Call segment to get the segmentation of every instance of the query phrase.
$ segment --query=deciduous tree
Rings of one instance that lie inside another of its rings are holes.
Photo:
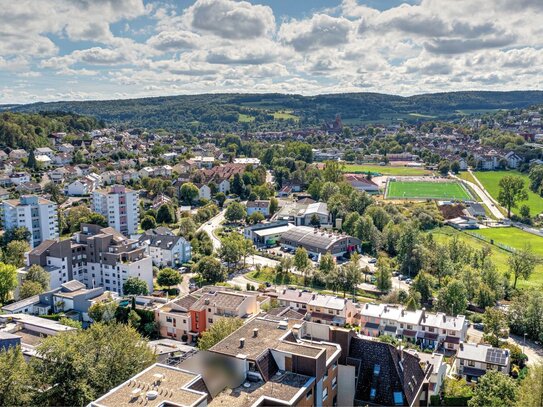
[[[500,188],[498,196],[498,200],[500,204],[504,206],[507,210],[509,219],[511,216],[511,209],[516,208],[519,201],[523,201],[528,199],[528,195],[525,188],[524,178],[517,176],[508,176],[503,177],[499,182],[499,186]]]

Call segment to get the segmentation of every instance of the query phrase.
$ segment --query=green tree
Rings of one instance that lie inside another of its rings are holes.
[[[134,276],[130,276],[124,283],[123,288],[123,295],[147,295],[149,291],[147,284],[144,280]]]
[[[326,161],[325,166],[323,172],[323,177],[326,182],[338,183],[343,180],[343,173],[344,165],[337,161]]]
[[[310,268],[311,264],[306,249],[302,247],[298,247],[295,252],[294,259],[294,264],[297,270],[303,275],[304,279],[304,286],[308,285],[307,284],[307,273]]]
[[[43,188],[43,192],[50,195],[52,200],[56,203],[58,204],[62,203],[63,199],[63,194],[60,186],[57,184],[53,182],[48,182]]]
[[[517,250],[510,255],[508,259],[508,264],[510,272],[513,274],[514,278],[513,288],[516,288],[517,282],[519,278],[526,280],[528,280],[539,262],[539,260],[534,254],[530,246],[526,244],[523,249]]]
[[[477,385],[474,390],[472,398],[468,402],[468,407],[507,407],[515,405],[517,386],[516,382],[510,377],[498,371],[492,370],[488,370],[484,375],[479,378]]]
[[[273,196],[270,200],[270,204],[269,211],[270,215],[272,215],[276,213],[279,207],[279,203],[277,199],[274,197]]]
[[[245,247],[244,237],[236,233],[232,233],[222,238],[221,239],[221,247],[219,250],[219,256],[223,261],[227,263],[229,272],[232,265],[236,266],[242,258],[244,253]]]
[[[237,318],[224,317],[219,319],[210,326],[210,328],[203,332],[198,342],[199,349],[204,350],[208,350],[216,344],[238,329],[243,325],[243,321],[241,319]]]
[[[456,160],[452,162],[450,166],[450,170],[455,174],[458,174],[460,171],[460,165],[458,161]]]
[[[168,204],[164,204],[162,205],[161,205],[157,212],[157,217],[156,219],[157,223],[162,224],[171,224],[175,222],[176,217],[174,208],[170,205]]]
[[[238,222],[242,220],[246,217],[246,210],[244,205],[238,202],[235,201],[230,203],[227,207],[225,214],[225,219],[231,222]]]
[[[17,268],[13,265],[2,263],[0,261],[0,304],[4,304],[9,298],[10,292],[17,287]]]
[[[450,164],[448,161],[444,160],[438,164],[438,169],[439,173],[443,176],[446,176],[448,173],[450,169]]]
[[[145,215],[141,222],[141,226],[143,230],[148,230],[153,229],[157,227],[156,219],[153,217],[149,215]]]
[[[245,183],[244,182],[240,174],[236,173],[233,178],[232,182],[231,189],[233,193],[239,196],[244,196],[246,189]]]
[[[95,323],[85,330],[77,330],[63,333],[45,338],[37,348],[37,352],[41,357],[36,360],[35,376],[40,388],[44,389],[35,400],[37,405],[85,405],[127,380],[155,362],[156,357],[143,338],[130,326],[116,323],[110,324]]]
[[[31,249],[27,241],[18,240],[14,240],[9,242],[3,252],[3,261],[8,264],[14,265],[15,267],[20,268],[25,265],[25,253]]]
[[[437,298],[437,308],[448,315],[456,316],[463,313],[466,309],[468,304],[466,288],[462,282],[457,280],[451,280],[447,285],[439,290]]]
[[[65,326],[68,326],[77,329],[82,329],[82,322],[78,321],[80,320],[75,320],[67,317],[63,317],[59,319],[59,323]]]
[[[508,323],[507,318],[504,312],[500,310],[491,307],[487,307],[483,316],[485,338],[491,345],[495,347],[499,347],[500,343],[500,338],[508,337]]]
[[[180,219],[178,224],[179,228],[179,236],[182,236],[187,239],[191,237],[196,231],[197,230],[197,226],[193,219],[190,217],[185,217]]]
[[[157,278],[157,282],[159,285],[168,287],[169,290],[172,286],[180,284],[182,280],[182,276],[178,271],[171,268],[164,268],[158,273]]]
[[[20,299],[24,299],[40,294],[44,291],[42,287],[39,283],[32,281],[24,281],[21,287],[20,292]]]
[[[199,189],[193,183],[189,182],[187,182],[182,185],[180,189],[180,194],[179,194],[181,201],[189,205],[196,201],[199,196]]]
[[[90,306],[88,311],[88,315],[93,321],[98,323],[100,322],[104,323],[108,323],[114,321],[119,304],[115,301],[111,299],[104,302],[97,302]]]
[[[332,256],[330,252],[325,253],[327,254],[322,255],[318,266],[319,270],[325,274],[331,273],[331,272],[335,270],[336,266],[336,262],[334,257]]]
[[[137,330],[141,323],[141,319],[142,319],[136,311],[132,309],[129,313],[128,316],[128,325],[132,327]]]
[[[543,165],[535,165],[530,168],[529,174],[530,182],[530,190],[539,195],[543,195]]]
[[[192,269],[193,272],[199,274],[202,278],[204,280],[210,284],[214,284],[225,281],[227,277],[226,273],[220,261],[212,256],[205,256],[200,259]]]
[[[29,153],[26,165],[26,167],[32,170],[34,170],[38,168],[37,160],[36,160],[34,151],[32,148]]]
[[[322,185],[320,193],[320,197],[322,201],[327,202],[330,198],[332,196],[339,193],[341,191],[340,190],[337,184],[330,182],[326,182]]]
[[[29,241],[31,234],[26,227],[15,227],[17,228],[10,229],[5,231],[2,237],[1,245],[4,249],[11,241]]]
[[[517,393],[517,405],[523,407],[539,407],[543,406],[543,364],[538,363],[530,366],[527,376],[522,381]]]
[[[41,287],[43,291],[49,290],[50,278],[50,274],[44,270],[41,266],[37,265],[33,265],[29,267],[29,269],[24,277],[25,281],[30,281],[38,283]]]
[[[428,303],[432,296],[433,279],[428,273],[421,271],[417,275],[413,280],[410,290],[419,293],[421,302],[425,304]]]
[[[511,209],[516,208],[519,201],[523,201],[528,199],[528,195],[525,188],[524,179],[519,176],[504,176],[499,182],[500,190],[498,196],[498,202],[506,208],[508,213],[508,217],[511,218]]]
[[[261,212],[257,211],[254,211],[249,217],[250,223],[255,224],[262,222],[265,218],[263,214]]]
[[[216,200],[219,207],[222,208],[226,199],[226,195],[222,192],[217,192],[219,193],[215,194],[214,199]]]
[[[382,292],[389,292],[392,287],[392,271],[387,261],[383,258],[379,258],[378,261],[375,274],[375,284],[378,290]]]
[[[32,401],[36,387],[31,367],[26,361],[21,351],[21,347],[14,347],[0,352],[0,406],[28,406],[33,404]]]

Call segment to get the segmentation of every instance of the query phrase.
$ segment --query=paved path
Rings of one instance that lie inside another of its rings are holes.
[[[470,170],[467,171],[473,176],[477,183],[474,183],[460,178],[453,174],[451,175],[458,180],[470,186],[480,198],[482,201],[488,208],[494,217],[499,220],[506,218],[499,209],[499,205],[490,195],[483,186],[477,179]]]

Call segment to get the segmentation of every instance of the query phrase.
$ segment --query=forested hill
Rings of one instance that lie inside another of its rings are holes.
[[[399,120],[414,121],[428,119],[450,119],[473,113],[483,113],[494,110],[520,108],[543,103],[543,91],[523,91],[501,92],[474,91],[427,94],[405,97],[374,93],[331,94],[314,96],[275,94],[214,94],[188,95],[121,100],[41,103],[4,107],[9,110],[21,112],[63,111],[96,117],[114,125],[152,129],[163,128],[171,130],[211,131],[254,130],[263,129],[274,130],[292,127],[321,125],[324,121],[332,121],[338,113],[347,125],[363,124],[369,122],[391,122]]]
[[[16,113],[9,112],[2,112],[0,115],[0,148],[22,148],[26,149],[45,146],[49,143],[47,136],[51,133],[56,132],[77,133],[103,127],[104,123],[99,121],[94,118],[79,115],[53,112],[49,112],[42,114]]]

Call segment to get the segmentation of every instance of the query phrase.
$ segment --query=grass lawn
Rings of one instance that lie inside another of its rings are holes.
[[[246,122],[244,123],[254,122],[255,118],[255,117],[248,115],[239,113],[238,118],[238,122]]]
[[[379,173],[383,175],[400,176],[420,176],[427,175],[431,174],[431,172],[423,168],[408,167],[400,166],[384,166],[369,164],[364,164],[360,165],[356,164],[347,164],[344,168],[344,172],[349,173],[357,173],[366,172]]]
[[[299,121],[299,117],[293,114],[292,115],[292,111],[278,111],[273,113],[273,116],[275,120],[287,120],[291,119],[297,122]]]
[[[508,252],[498,247],[485,242],[481,240],[447,226],[437,229],[431,231],[436,241],[440,243],[446,243],[454,236],[458,236],[460,240],[464,242],[474,249],[480,249],[483,247],[490,247],[491,251],[491,259],[500,273],[508,272],[508,268],[507,260],[509,256]],[[543,264],[539,264],[536,268],[530,279],[527,281],[519,279],[517,285],[518,288],[529,287],[537,287],[543,285]],[[480,233],[480,231],[475,231],[475,233]]]
[[[495,228],[481,229],[474,232],[495,241],[514,248],[517,249],[522,249],[528,243],[535,254],[543,258],[543,237],[538,236],[513,227],[508,227],[506,228]]]
[[[405,181],[391,181],[388,183],[387,198],[401,198],[414,199],[463,199],[467,200],[472,198],[465,188],[459,182]]]
[[[477,184],[476,180],[475,179],[471,174],[470,172],[466,171],[462,171],[457,174],[457,175],[460,179]]]
[[[530,208],[530,212],[532,216],[539,214],[543,212],[543,198],[529,190],[529,177],[525,174],[515,171],[478,171],[474,173],[477,178],[483,185],[493,198],[497,199],[499,192],[499,182],[504,176],[509,175],[521,176],[525,180],[525,184],[528,195],[528,201],[523,201],[518,203],[518,208],[512,208],[512,213],[519,214],[519,209],[523,204],[527,204]]]

